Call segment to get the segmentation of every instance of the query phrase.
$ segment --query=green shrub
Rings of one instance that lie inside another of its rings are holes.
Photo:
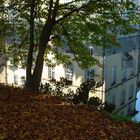
[[[105,102],[104,104],[103,102],[102,109],[102,110],[112,113],[115,109],[115,105],[107,102]]]
[[[50,94],[51,94],[52,90],[52,88],[50,84],[46,82],[43,86],[42,82],[39,88],[39,91],[43,93]]]
[[[89,105],[93,105],[98,108],[100,108],[102,105],[102,101],[97,97],[91,97],[90,99],[89,97],[88,103]]]
[[[84,82],[79,86],[81,87],[77,88],[76,93],[73,98],[73,103],[75,104],[84,103],[82,104],[87,104],[88,102],[89,93],[91,89],[91,88],[95,86],[95,81],[93,80],[85,82]]]

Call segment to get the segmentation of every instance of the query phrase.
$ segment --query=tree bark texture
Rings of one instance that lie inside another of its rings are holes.
[[[29,31],[30,29],[30,38],[28,39],[30,39],[29,43],[30,41],[28,55],[27,61],[26,74],[26,88],[29,89],[31,88],[29,87],[31,87],[33,82],[32,79],[32,69],[33,57],[34,43],[34,29],[35,29],[34,25],[35,27],[34,22],[34,7],[35,9],[34,1],[32,1],[30,9],[30,18],[29,23],[30,27]]]
[[[28,54],[29,56],[28,61],[32,61],[30,62],[28,62],[27,77],[28,77],[27,80],[28,89],[29,89],[34,92],[37,92],[39,89],[40,84],[41,80],[43,67],[44,61],[44,56],[47,45],[50,40],[50,38],[53,28],[55,25],[55,20],[58,8],[57,10],[58,3],[59,5],[59,0],[58,0],[55,2],[55,6],[53,8],[53,0],[50,0],[48,12],[48,17],[41,33],[39,41],[39,46],[38,46],[39,48],[38,53],[35,64],[35,67],[33,71],[33,75],[31,72],[31,70],[33,55],[33,47],[30,48],[29,50],[29,54]],[[34,42],[31,41],[31,46],[35,46],[34,45]],[[34,41],[34,36],[33,37],[29,38],[32,40],[33,38]],[[33,36],[34,34],[33,32]]]
[[[39,46],[39,50],[36,61],[35,66],[33,73],[32,80],[32,84],[31,86],[33,87],[30,87],[33,92],[35,92],[39,90],[39,88],[41,80],[43,67],[44,61],[44,56],[47,45],[50,39],[50,37],[53,27],[54,26],[52,21],[50,20],[48,20],[45,25],[43,29],[42,33],[40,37]]]

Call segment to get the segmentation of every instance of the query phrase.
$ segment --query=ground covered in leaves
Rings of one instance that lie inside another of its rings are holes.
[[[119,122],[113,120],[107,116],[102,112],[97,111],[94,107],[90,107],[82,105],[72,105],[57,97],[49,97],[43,94],[33,94],[23,90],[16,88],[16,89],[0,85],[0,140],[59,140],[140,140],[140,126],[131,122]]]

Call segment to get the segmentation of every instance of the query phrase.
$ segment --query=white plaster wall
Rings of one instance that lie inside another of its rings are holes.
[[[5,72],[5,68],[6,67],[2,66],[0,68],[0,83],[6,83],[6,77]]]
[[[122,54],[120,53],[118,54],[114,54],[106,57],[105,60],[104,68],[105,70],[105,75],[106,89],[110,88],[111,86],[111,71],[112,67],[116,67],[116,84],[119,83],[123,82],[122,81]],[[137,72],[138,66],[138,52],[139,51],[135,50],[131,52],[128,53],[133,56],[133,58],[135,61],[135,70],[134,74],[138,73]],[[127,69],[127,74],[126,78],[127,80],[130,76],[130,69]]]
[[[17,86],[21,86],[22,84],[22,79],[21,78],[26,76],[26,72],[25,69],[20,68],[16,68],[16,70],[13,66],[12,68],[8,66],[7,69],[7,80],[8,84],[12,85],[13,83],[14,85],[14,77],[16,74],[17,78],[17,84],[18,82]]]

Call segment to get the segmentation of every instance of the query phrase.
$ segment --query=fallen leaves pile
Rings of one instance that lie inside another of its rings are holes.
[[[50,97],[43,94],[35,94],[24,91],[18,88],[13,88],[0,85],[0,140],[140,140],[140,126],[135,124],[131,122],[121,122],[115,121],[111,119],[102,112],[97,111],[94,107],[90,107],[82,105],[72,105],[57,97]]]

